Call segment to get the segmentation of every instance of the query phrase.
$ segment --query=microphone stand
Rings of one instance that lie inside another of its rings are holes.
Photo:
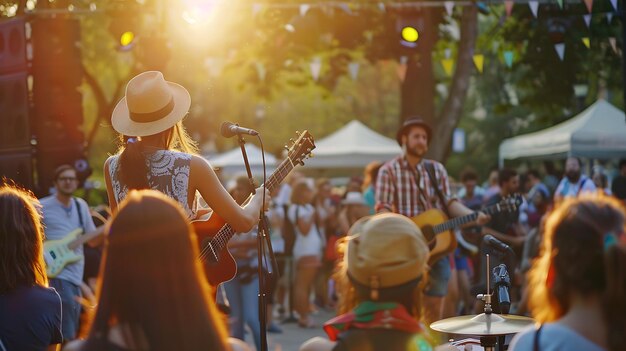
[[[263,259],[265,255],[266,244],[270,256],[271,264],[271,270],[268,274],[273,274],[278,271],[276,262],[269,235],[269,231],[262,206],[260,211],[257,235],[257,247],[258,253],[257,257],[258,263],[257,270],[259,286],[258,301],[258,314],[260,325],[260,337],[261,351],[268,351],[267,338],[267,293],[270,286],[266,280],[267,276],[264,274],[263,263]],[[252,190],[252,194],[256,194],[254,181],[245,148],[245,141],[242,134],[238,134],[238,140],[242,153],[246,170]]]

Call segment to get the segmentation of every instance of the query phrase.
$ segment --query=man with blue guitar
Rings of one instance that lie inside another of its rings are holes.
[[[62,333],[65,342],[75,339],[78,331],[81,306],[77,299],[81,294],[80,288],[83,278],[84,263],[83,250],[83,243],[88,242],[92,245],[98,245],[97,239],[103,231],[103,226],[96,229],[87,204],[84,200],[73,196],[78,186],[77,172],[71,165],[61,165],[55,170],[54,181],[55,193],[40,200],[42,206],[46,240],[44,244],[44,258],[46,262],[50,286],[55,288],[61,297],[62,303]]]

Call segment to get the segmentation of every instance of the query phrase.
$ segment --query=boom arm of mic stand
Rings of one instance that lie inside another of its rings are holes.
[[[251,170],[248,159],[247,154],[245,147],[245,141],[242,136],[243,135],[239,134],[237,139],[240,146],[240,147],[244,161],[245,166],[251,187],[251,191],[253,195],[254,194],[256,193],[255,187],[254,180],[252,176]]]

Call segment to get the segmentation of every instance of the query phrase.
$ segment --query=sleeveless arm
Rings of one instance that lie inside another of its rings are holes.
[[[244,207],[240,207],[222,185],[217,176],[207,161],[197,155],[193,155],[191,161],[189,185],[192,195],[197,189],[209,206],[237,232],[244,233],[250,231],[254,225],[258,222],[258,218],[261,207],[262,194],[259,190],[253,197]],[[267,198],[269,202],[269,194]]]
[[[111,208],[111,213],[116,213],[117,209],[117,204],[113,190],[110,174],[109,164],[110,162],[110,158],[109,158],[105,161],[104,168],[104,172],[105,182],[109,204],[110,210]]]

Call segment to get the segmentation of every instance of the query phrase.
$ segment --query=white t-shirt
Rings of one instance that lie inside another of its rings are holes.
[[[549,323],[544,325],[539,336],[539,351],[604,351],[606,350],[580,335],[573,330],[557,323]],[[534,340],[536,332],[535,326],[531,326],[514,337],[509,347],[510,351],[534,351]]]
[[[310,220],[315,213],[314,208],[311,204],[299,205],[292,204],[289,208],[288,213],[288,218],[294,224],[296,235],[293,251],[293,255],[296,262],[302,256],[317,256],[321,258],[322,244],[321,236],[320,236],[314,223],[308,233],[304,235],[298,229],[296,218],[296,208],[298,213],[298,218],[303,219]]]

